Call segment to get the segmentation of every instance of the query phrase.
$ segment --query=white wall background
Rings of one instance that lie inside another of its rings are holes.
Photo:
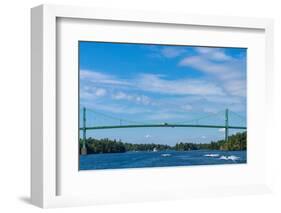
[[[70,4],[72,5],[104,7],[158,11],[165,12],[181,12],[195,14],[207,14],[256,17],[267,17],[275,19],[275,53],[276,91],[275,96],[281,98],[281,73],[281,63],[279,59],[281,52],[281,3],[277,0],[234,0],[230,1],[222,0],[181,0],[138,0],[82,0],[78,1],[70,0],[43,1],[33,0],[9,0],[1,2],[0,15],[1,30],[0,35],[0,93],[1,97],[0,110],[0,132],[1,136],[0,163],[0,212],[36,212],[41,210],[29,204],[30,152],[30,84],[30,8],[43,3]],[[129,204],[73,208],[66,211],[73,212],[79,211],[88,212],[120,212],[124,213],[139,212],[226,212],[280,212],[281,208],[281,168],[280,163],[281,141],[274,141],[274,149],[272,153],[275,184],[273,195],[248,196],[236,197],[194,199],[190,200],[152,203]],[[275,104],[276,109],[281,109],[280,99]],[[280,117],[280,112],[276,112],[276,123]],[[65,209],[46,210],[56,212],[64,211]]]

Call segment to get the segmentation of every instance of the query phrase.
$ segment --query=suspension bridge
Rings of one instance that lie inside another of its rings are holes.
[[[229,114],[231,113],[235,115],[242,120],[246,120],[245,117],[238,114],[227,109],[224,112],[224,124],[209,124],[205,123],[201,124],[197,122],[200,120],[205,119],[215,115],[213,115],[204,117],[183,122],[177,122],[169,123],[171,122],[155,123],[140,123],[135,121],[131,121],[106,115],[102,113],[98,113],[111,119],[119,121],[119,124],[109,125],[97,125],[87,126],[87,111],[92,111],[84,107],[82,114],[82,127],[79,128],[80,131],[83,131],[83,141],[81,150],[81,154],[83,155],[87,154],[86,139],[87,131],[94,130],[110,129],[127,128],[157,128],[161,127],[180,128],[209,128],[224,129],[225,134],[224,139],[227,143],[229,135],[229,129],[245,130],[248,128],[244,125],[236,125],[230,124],[229,119]]]

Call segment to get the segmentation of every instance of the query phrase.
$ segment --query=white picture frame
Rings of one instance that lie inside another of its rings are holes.
[[[122,24],[122,22],[145,23],[152,23],[156,25],[179,26],[197,26],[209,28],[217,28],[230,30],[257,30],[263,32],[264,50],[264,67],[261,72],[266,78],[262,80],[266,86],[260,90],[265,96],[264,103],[259,112],[265,112],[263,121],[266,131],[262,135],[267,147],[273,134],[274,128],[272,125],[273,113],[273,59],[273,21],[270,19],[265,19],[192,15],[180,14],[164,14],[148,12],[89,8],[69,6],[42,5],[31,9],[31,39],[32,43],[31,50],[32,61],[31,80],[32,83],[31,94],[32,99],[31,108],[31,199],[32,203],[43,208],[54,207],[97,204],[104,203],[129,202],[136,202],[148,200],[180,199],[190,197],[224,195],[261,193],[270,191],[270,162],[268,153],[267,152],[265,167],[251,175],[257,175],[264,172],[264,177],[253,184],[249,184],[249,182],[229,184],[217,184],[217,186],[206,186],[200,187],[198,182],[193,188],[184,187],[181,189],[175,187],[168,190],[169,193],[164,193],[156,188],[147,193],[139,193],[131,191],[118,191],[111,194],[103,193],[94,196],[83,195],[83,191],[79,194],[59,194],[58,185],[61,184],[60,174],[63,170],[58,164],[59,155],[57,142],[58,136],[57,128],[58,114],[57,115],[58,100],[57,89],[60,83],[57,78],[56,70],[58,69],[57,52],[58,47],[57,38],[58,21],[60,18],[67,19],[117,21]],[[178,175],[183,174],[184,170],[177,170],[173,168],[166,168],[160,171],[148,170],[160,175],[161,172],[176,172]],[[149,176],[148,172],[140,171],[134,171],[129,175],[143,175],[148,178]],[[110,174],[111,175],[118,175],[118,171]],[[254,131],[259,131],[258,126]],[[233,167],[227,170],[235,170]],[[122,197],[117,193],[123,193]],[[247,81],[254,81],[251,78]],[[196,170],[200,171],[200,166]]]

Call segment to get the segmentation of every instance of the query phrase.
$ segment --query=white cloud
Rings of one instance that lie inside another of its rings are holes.
[[[227,61],[232,59],[233,58],[227,55],[223,52],[221,52],[217,51],[219,52],[214,52],[210,57],[210,59],[214,60],[223,61]]]
[[[124,79],[120,79],[115,77],[115,76],[98,72],[94,71],[82,70],[81,69],[80,74],[81,81],[88,82],[88,83],[103,84],[113,85],[120,86],[128,86],[132,85],[130,82]]]
[[[105,89],[101,88],[97,88],[95,92],[95,95],[99,97],[105,96],[106,94],[107,93]]]
[[[216,64],[212,64],[203,58],[195,57],[189,57],[188,63],[201,68],[213,72],[221,71],[222,75],[216,74],[225,80],[211,80],[206,78],[198,80],[190,78],[172,79],[165,79],[166,75],[144,74],[139,74],[133,78],[123,79],[114,75],[106,74],[94,71],[81,71],[81,89],[80,91],[81,99],[88,103],[98,99],[102,109],[118,113],[135,113],[147,111],[146,105],[153,106],[153,110],[157,110],[165,108],[170,108],[166,113],[157,113],[149,119],[161,120],[166,119],[175,119],[180,118],[180,114],[172,112],[174,108],[179,112],[198,111],[202,111],[209,113],[215,113],[228,106],[234,107],[238,107],[241,103],[245,103],[245,80],[241,81],[237,74],[227,78],[225,76],[226,68],[215,69]],[[106,103],[113,104],[112,100],[120,100],[128,101],[137,105],[132,105],[122,106],[122,102],[118,103],[115,107],[107,107]],[[164,97],[156,96],[152,93],[169,95]],[[142,105],[141,109],[135,106]],[[240,111],[246,110],[240,107]],[[203,101],[206,105],[201,105]],[[197,63],[202,61],[205,63]],[[213,66],[208,67],[209,64]]]
[[[171,80],[166,80],[162,78],[158,75],[148,74],[144,74],[140,75],[139,80],[136,85],[138,88],[147,91],[160,93],[178,95],[221,95],[224,93],[223,92],[220,87],[219,87],[211,82],[209,82],[201,80],[187,79]]]
[[[225,128],[221,128],[217,130],[220,132],[225,132]]]
[[[224,74],[230,69],[224,64],[219,64],[212,62],[208,60],[203,57],[199,56],[189,56],[191,57],[187,57],[181,60],[179,63],[180,66],[188,66],[196,69],[208,74]]]
[[[204,96],[204,99],[207,101],[214,103],[226,105],[235,104],[240,104],[242,101],[240,97],[227,95],[228,96]]]
[[[86,85],[82,86],[82,87],[80,91],[80,96],[82,99],[86,99],[93,100],[99,97],[102,97],[106,95],[107,94],[107,90],[103,88],[94,87],[90,87]]]
[[[224,85],[225,89],[231,94],[236,96],[240,96],[245,97],[246,95],[246,80],[238,79],[237,80],[233,79],[233,80],[228,81],[227,84]]]
[[[184,105],[182,105],[181,108],[185,111],[190,111],[194,108],[190,105],[186,104]]]
[[[244,58],[239,60],[227,55],[219,48],[195,48],[199,54],[197,55],[183,58],[179,63],[179,66],[190,67],[199,71],[206,74],[212,78],[215,78],[216,80],[226,92],[230,95],[236,96],[245,97],[246,93],[245,67],[245,63]]]
[[[151,103],[151,101],[149,97],[142,95],[141,96],[137,96],[136,99],[137,102],[140,103],[147,105]]]
[[[233,59],[231,56],[225,54],[224,50],[220,48],[208,47],[198,47],[194,49],[202,56],[209,59],[209,60],[222,61],[227,61]]]
[[[202,54],[208,54],[214,51],[215,48],[205,47],[195,47],[194,49],[198,52]]]
[[[186,51],[184,48],[178,47],[165,47],[161,49],[161,51],[162,55],[168,58],[173,58],[181,55],[182,54]]]
[[[216,107],[206,106],[208,107],[204,107],[203,110],[204,112],[209,113],[218,113],[220,109]]]
[[[118,92],[114,94],[113,97],[114,99],[119,100],[131,100],[131,97],[133,97],[126,94],[123,92]]]
[[[166,46],[164,47],[152,45],[146,48],[151,52],[148,54],[150,57],[157,58],[175,58],[180,56],[187,52],[187,49],[185,47],[177,46]]]
[[[206,139],[208,137],[204,136],[201,136],[202,139]]]
[[[105,74],[94,71],[88,71],[82,70],[80,76],[81,80],[80,85],[81,85],[80,92],[80,99],[90,102],[106,96],[108,98],[116,100],[124,100],[132,102],[137,104],[148,105],[151,103],[151,99],[147,96],[140,94],[134,94],[131,90],[133,89],[132,85],[136,85],[136,79],[131,79],[131,82],[125,79],[118,78],[113,75]]]
[[[179,119],[182,119],[183,117],[182,113],[165,112],[160,112],[154,111],[154,112],[149,114],[146,116],[146,120],[152,121],[163,122],[168,120],[172,120],[175,121]]]
[[[129,114],[148,113],[152,113],[151,110],[150,110],[146,108],[134,106],[127,106],[127,105],[110,102],[110,104],[107,103],[109,102],[101,102],[103,103],[98,102],[94,102],[90,100],[81,100],[81,105],[87,108],[89,108],[95,110],[107,111],[107,112],[119,114]]]
[[[218,86],[212,82],[203,80],[197,80],[189,78],[180,79],[176,80],[168,80],[164,79],[165,76],[150,74],[139,74],[136,78],[130,79],[121,79],[116,77],[112,75],[108,75],[96,72],[86,71],[81,70],[81,80],[85,85],[89,85],[90,88],[94,85],[99,85],[105,87],[109,87],[112,89],[116,89],[120,88],[127,89],[136,89],[149,92],[153,92],[165,94],[178,95],[223,95],[223,90]],[[149,101],[147,97],[143,96],[135,97],[135,100],[144,103],[148,103]],[[116,99],[133,99],[133,98],[121,93],[116,95]]]
[[[128,94],[124,92],[120,92],[120,91],[112,95],[112,98],[116,100],[125,100],[130,101],[141,104],[147,105],[151,103],[151,102],[150,98],[144,95]]]

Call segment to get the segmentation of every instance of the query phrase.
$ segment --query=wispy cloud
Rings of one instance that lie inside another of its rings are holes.
[[[161,51],[162,55],[168,58],[174,58],[179,56],[186,52],[186,49],[185,48],[177,47],[165,47],[161,49]]]
[[[82,87],[80,91],[80,98],[85,99],[96,99],[96,98],[105,96],[107,94],[107,90],[103,88],[94,87],[90,87],[85,85],[83,86]]]
[[[233,79],[228,81],[226,81],[228,82],[224,84],[225,91],[226,90],[231,94],[235,96],[239,96],[246,97],[246,80],[244,79]]]
[[[113,75],[105,74],[94,71],[85,71],[81,70],[81,84],[80,93],[81,101],[88,106],[110,112],[131,114],[136,113],[144,113],[152,110],[154,114],[145,119],[152,120],[157,120],[178,119],[183,115],[180,113],[201,110],[206,113],[215,113],[219,111],[223,108],[229,106],[235,107],[236,111],[246,110],[241,106],[242,100],[237,96],[226,95],[221,87],[212,82],[206,80],[184,79],[165,79],[166,75],[144,74],[140,74],[130,79],[122,79]],[[233,85],[229,85],[230,89],[235,93]],[[161,110],[166,108],[170,110],[167,111]],[[237,81],[239,85],[244,83]],[[173,109],[176,109],[177,113],[173,112]],[[158,95],[163,93],[163,97]],[[153,94],[157,94],[156,98]],[[156,110],[160,113],[155,113]],[[135,106],[136,103],[139,107]]]
[[[187,49],[187,48],[179,46],[163,46],[165,47],[160,46],[156,46],[152,45],[154,46],[150,46],[146,49],[149,49],[149,53],[148,55],[154,58],[175,58],[180,56],[188,52]]]
[[[194,108],[192,106],[188,104],[185,104],[181,106],[181,110],[182,109],[185,111],[190,111]]]
[[[129,86],[133,85],[131,83],[124,79],[120,79],[114,76],[109,74],[105,74],[101,72],[85,70],[81,70],[80,73],[80,80],[85,82],[86,81],[92,83],[109,85],[122,86]]]
[[[112,95],[112,98],[116,100],[125,100],[146,105],[150,104],[151,102],[150,98],[144,95],[129,94],[121,91],[118,92]]]
[[[141,75],[140,75],[138,79],[140,79],[136,82],[136,86],[140,89],[146,91],[155,92],[164,94],[179,95],[214,95],[214,94],[218,95],[222,95],[224,93],[223,92],[220,87],[219,87],[211,82],[204,81],[200,80],[190,79],[167,80],[162,77],[158,75],[148,74],[143,74]]]
[[[126,114],[133,115],[147,113],[152,113],[150,109],[145,108],[138,106],[139,107],[135,106],[126,105],[119,103],[115,103],[107,101],[103,102],[96,101],[96,102],[89,100],[81,100],[81,106],[95,110],[100,111],[104,111],[116,114]]]
[[[226,54],[224,50],[225,49],[220,48],[216,48],[212,47],[213,48],[207,47],[198,47],[194,48],[201,56],[204,55],[204,57],[210,59],[208,60],[221,61],[225,61],[232,60],[233,58],[233,57]]]
[[[214,107],[216,106],[205,106],[207,107],[203,107],[203,112],[208,113],[216,113],[221,109]]]
[[[153,112],[153,113],[146,116],[145,117],[146,120],[151,121],[162,122],[170,120],[176,121],[174,120],[178,119],[182,119],[182,117],[183,117],[181,113],[169,112]]]
[[[194,68],[208,74],[221,74],[225,72],[228,68],[221,64],[218,64],[208,60],[208,59],[200,57],[201,56],[189,56],[191,57],[187,57],[181,60],[179,63],[180,66],[186,66]]]
[[[108,86],[108,85],[112,88],[125,88],[136,89],[144,91],[164,94],[177,95],[222,95],[223,93],[222,89],[214,83],[203,80],[200,80],[188,78],[169,80],[165,79],[165,76],[158,75],[152,74],[138,74],[135,78],[129,79],[120,79],[115,76],[111,75],[107,75],[93,71],[92,75],[90,71],[85,71],[81,70],[81,80],[84,81],[84,84],[92,84],[93,86],[98,85]],[[132,99],[134,98],[123,93],[116,94],[116,99]],[[138,97],[135,99],[141,101],[146,97]],[[144,102],[148,102],[147,98]]]
[[[213,78],[217,79],[220,83],[221,87],[229,94],[235,96],[240,96],[245,97],[246,93],[245,70],[245,58],[236,59],[231,56],[226,54],[225,51],[220,48],[211,48],[199,47],[201,48],[195,48],[196,52],[197,50],[197,55],[189,56],[184,58],[179,62],[179,66],[192,68],[208,75]]]

